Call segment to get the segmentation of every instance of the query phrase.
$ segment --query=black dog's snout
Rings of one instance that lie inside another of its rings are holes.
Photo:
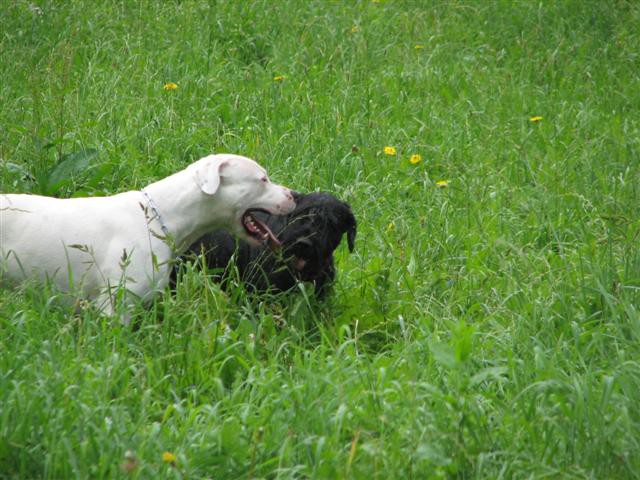
[[[295,192],[297,191],[290,190],[290,193],[294,201],[297,203],[302,199],[302,194],[299,192]]]

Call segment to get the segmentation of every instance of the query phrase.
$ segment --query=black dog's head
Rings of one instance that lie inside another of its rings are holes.
[[[282,243],[282,258],[287,266],[288,274],[301,281],[314,283],[318,292],[322,291],[326,283],[332,281],[335,277],[333,254],[346,232],[348,249],[353,253],[357,228],[356,220],[349,205],[323,191],[304,195],[297,194],[297,205],[294,211],[286,216],[264,215],[264,220],[272,229]],[[283,277],[288,276],[283,272]]]
[[[353,252],[357,226],[355,218],[349,205],[326,193],[295,194],[297,206],[294,211],[284,216],[279,216],[256,212],[256,216],[269,227],[279,239],[282,244],[281,250],[275,253],[265,247],[256,247],[233,237],[229,232],[221,230],[210,233],[202,237],[189,248],[189,252],[197,255],[204,252],[204,259],[209,270],[215,269],[228,271],[227,266],[233,258],[240,277],[249,288],[258,291],[272,290],[279,291],[289,290],[299,281],[314,283],[317,295],[325,293],[327,286],[335,279],[335,269],[333,253],[346,233],[349,250]],[[224,280],[225,274],[213,278]]]

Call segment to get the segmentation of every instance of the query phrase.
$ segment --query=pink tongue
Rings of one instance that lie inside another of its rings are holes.
[[[269,231],[268,243],[270,248],[273,250],[277,250],[281,248],[282,244],[273,234]]]

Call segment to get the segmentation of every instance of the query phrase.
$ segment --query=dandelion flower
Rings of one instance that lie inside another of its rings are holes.
[[[171,464],[175,463],[177,459],[176,455],[168,451],[164,451],[162,455],[162,461],[166,463],[171,463]]]
[[[424,49],[424,45],[423,45],[417,44],[419,45],[415,45],[414,48],[415,49],[417,50]]]
[[[351,33],[356,33],[360,31],[360,29],[357,25],[353,25],[351,29]]]
[[[535,123],[539,122],[544,118],[541,116],[531,116],[529,120],[530,122]]]
[[[391,221],[387,226],[386,229],[386,233],[388,233],[394,230],[395,230],[395,222]]]
[[[283,75],[278,75],[273,78],[274,81],[283,81],[286,77]]]
[[[410,158],[410,163],[414,165],[420,163],[422,160],[422,158],[420,154],[413,154]]]
[[[436,181],[435,185],[439,188],[448,188],[449,186],[449,181],[447,180],[438,180],[440,181]]]
[[[173,82],[168,82],[170,83],[166,83],[163,88],[164,88],[165,91],[170,91],[174,90],[178,88],[178,86],[177,84]]]
[[[396,155],[396,148],[392,146],[385,146],[383,150],[383,152],[387,155]]]

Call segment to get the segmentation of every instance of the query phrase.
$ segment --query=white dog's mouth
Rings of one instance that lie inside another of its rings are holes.
[[[253,208],[255,209],[246,210],[242,216],[242,224],[250,240],[252,240],[260,244],[267,244],[273,250],[277,249],[281,247],[281,243],[266,224],[257,218],[258,217],[252,213],[258,212],[264,214],[269,215],[269,212],[263,209]]]

